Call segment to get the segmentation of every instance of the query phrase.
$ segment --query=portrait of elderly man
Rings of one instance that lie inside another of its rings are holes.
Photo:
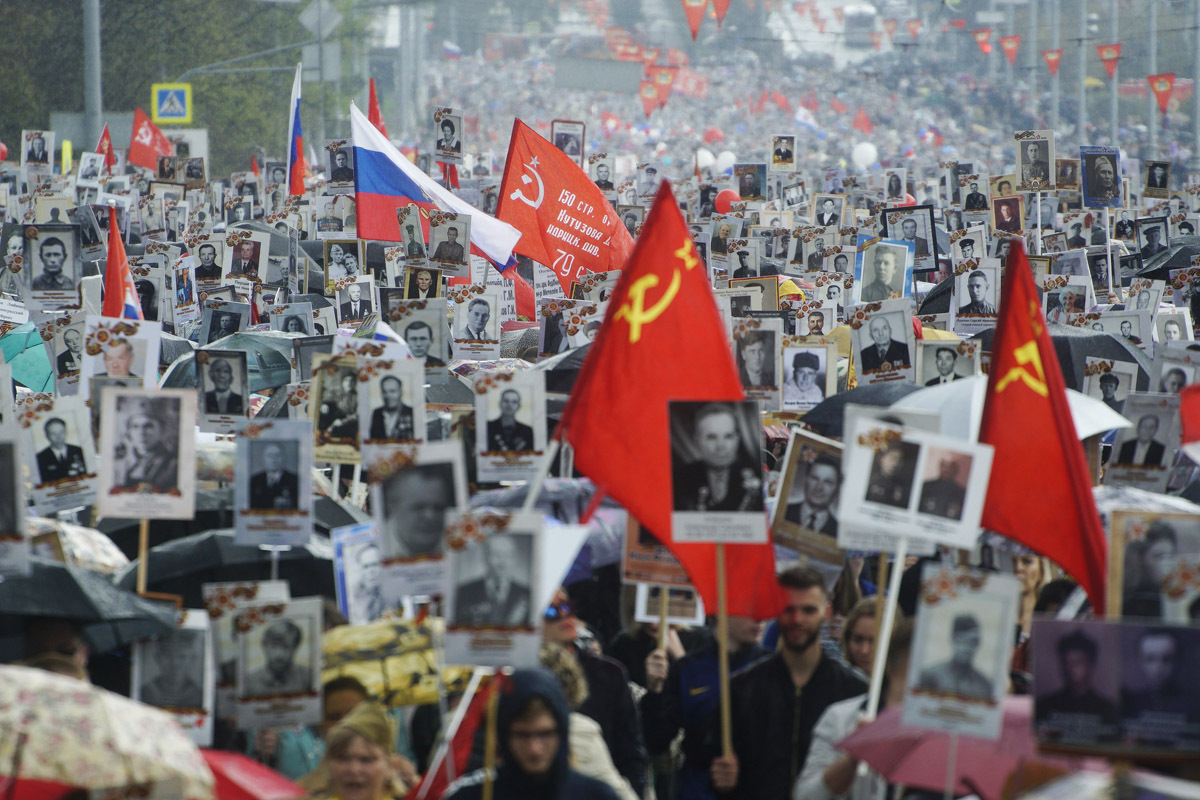
[[[281,619],[270,623],[265,627],[260,641],[264,666],[249,673],[245,682],[245,695],[256,697],[278,695],[297,694],[311,691],[313,687],[311,666],[308,662],[307,653],[300,650],[304,640],[304,632],[296,622],[288,619]]]

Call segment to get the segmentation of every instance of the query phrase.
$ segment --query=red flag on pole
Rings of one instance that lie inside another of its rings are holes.
[[[1101,45],[1096,48],[1100,59],[1106,70],[1108,77],[1113,80],[1120,57],[1122,44],[1118,43],[1113,44]]]
[[[663,181],[633,252],[613,293],[606,316],[563,413],[560,432],[574,446],[576,466],[660,539],[679,558],[708,608],[717,609],[716,545],[673,542],[670,536],[672,508],[668,400],[741,400],[743,391],[709,282],[668,182]],[[770,543],[761,545],[725,544],[728,584],[728,613],[764,619],[778,612],[781,598],[774,579],[774,555]]]
[[[683,6],[691,34],[694,41],[696,40],[709,4],[709,0],[682,0]]]
[[[1098,614],[1105,609],[1107,544],[1090,485],[1090,474],[1068,405],[1064,379],[1039,301],[1028,261],[1019,240],[1013,240],[1002,290],[1000,314],[993,338],[989,378],[978,441],[994,445],[994,458],[981,526],[1002,534],[1055,561],[1084,588]]]
[[[834,96],[831,102],[831,107],[837,114],[842,114],[848,111],[848,107],[843,104],[837,96]]]
[[[922,26],[921,20],[916,18],[907,20],[905,24],[910,36],[913,40],[917,39]]]
[[[1152,75],[1147,77],[1150,87],[1154,94],[1160,111],[1165,114],[1175,81],[1175,73],[1161,73],[1163,74]]]
[[[1049,71],[1052,76],[1057,76],[1062,56],[1062,49],[1042,51],[1041,54],[1046,64]]]
[[[502,674],[498,673],[489,677],[487,686],[479,687],[463,698],[449,722],[447,740],[443,740],[433,755],[433,760],[419,782],[411,788],[404,800],[437,800],[443,797],[451,781],[448,776],[447,761],[451,767],[450,771],[456,778],[466,773],[479,727],[486,720],[489,701],[496,692],[503,692],[508,679]]]
[[[104,282],[104,296],[101,313],[105,317],[143,320],[143,316],[129,262],[124,248],[116,218],[116,209],[110,207],[108,240]]]
[[[644,79],[640,82],[639,93],[645,114],[648,119],[652,112],[659,107],[659,96],[658,87],[654,80]]]
[[[991,53],[990,36],[991,28],[980,28],[972,31],[972,35],[981,52],[986,55]]]
[[[174,155],[174,145],[151,120],[139,106],[135,111],[130,145],[127,156],[127,161],[132,164],[153,170],[157,169],[157,155]]]
[[[898,22],[894,19],[885,19],[883,22],[883,27],[889,38],[889,40],[894,41],[894,35]]]
[[[111,173],[112,168],[116,165],[116,158],[110,135],[108,124],[106,122],[95,151],[104,155],[104,163],[107,170]]]
[[[1010,64],[1015,65],[1019,51],[1021,35],[1015,33],[1014,35],[1004,36],[999,38],[999,42],[1003,53]]]
[[[731,0],[712,0],[712,4],[719,27],[722,24],[728,10]]]
[[[388,136],[377,97],[375,82],[372,76],[369,82],[369,93],[368,116],[369,122],[386,137]]]
[[[601,272],[620,269],[633,251],[633,239],[597,186],[571,158],[519,119],[514,122],[500,190],[496,216],[522,233],[513,250],[551,268],[565,291],[569,296],[571,284],[587,272]]]
[[[257,160],[256,156],[252,155],[251,161],[250,168],[251,173],[256,176],[261,176],[261,171],[259,166]]]
[[[860,108],[857,112],[853,121],[852,127],[867,135],[873,134],[873,125],[865,109]]]

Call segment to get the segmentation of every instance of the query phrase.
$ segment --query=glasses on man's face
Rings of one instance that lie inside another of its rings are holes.
[[[565,601],[561,601],[553,604],[547,608],[544,615],[544,620],[552,622],[564,619],[573,615],[573,610],[569,602]]]

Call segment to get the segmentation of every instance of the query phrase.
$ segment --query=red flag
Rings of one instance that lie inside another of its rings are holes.
[[[965,18],[957,18],[952,20],[948,24],[949,26],[959,30],[965,30],[967,22]]]
[[[101,153],[105,156],[104,161],[106,169],[111,173],[112,168],[116,165],[116,158],[110,135],[108,124],[106,123],[96,148],[95,152]]]
[[[1051,75],[1055,77],[1058,73],[1063,50],[1061,49],[1042,51],[1041,54]]]
[[[691,34],[694,41],[696,40],[709,4],[709,0],[682,0],[683,6]]]
[[[894,40],[894,36],[897,25],[897,20],[893,19],[886,19],[882,21],[884,29],[888,36],[890,41]]]
[[[174,155],[174,145],[151,120],[139,106],[135,111],[130,144],[126,160],[132,164],[153,170],[157,169],[157,156],[162,155]]]
[[[1154,94],[1161,112],[1165,114],[1167,111],[1168,102],[1170,98],[1175,79],[1175,73],[1161,73],[1163,74],[1152,75],[1147,77],[1150,87]]]
[[[801,102],[801,105],[809,111],[817,111],[819,108],[819,103],[815,89],[810,89]]]
[[[911,38],[915,40],[917,39],[922,25],[921,19],[913,19],[907,20],[906,25],[907,29]]]
[[[1039,301],[1028,261],[1020,241],[1014,239],[1003,284],[999,319],[993,337],[988,386],[978,440],[995,446],[994,458],[981,525],[1002,534],[1055,561],[1085,589],[1097,614],[1104,611],[1107,545],[1090,485],[1089,471],[1068,405],[1064,379]]]
[[[385,124],[383,120],[376,92],[376,88],[374,79],[370,77],[369,86],[369,93],[368,116],[369,121],[386,137],[388,136]]]
[[[560,430],[575,449],[576,466],[659,538],[679,558],[709,609],[716,609],[715,545],[671,541],[671,459],[668,428],[668,400],[741,400],[743,393],[722,322],[706,275],[668,182],[663,180],[632,255],[612,295],[608,311],[563,414]],[[728,613],[764,619],[782,608],[774,577],[774,554],[770,545],[727,545]]]
[[[837,114],[842,114],[848,111],[848,107],[843,104],[837,96],[834,96],[831,102],[831,107]]]
[[[657,92],[659,108],[665,107],[666,103],[670,96],[676,76],[679,71],[679,67],[656,65],[648,65],[644,67],[646,78],[654,82]]]
[[[434,754],[434,759],[420,781],[410,789],[404,800],[437,800],[445,794],[450,782],[447,777],[446,758],[450,759],[456,779],[466,773],[479,726],[486,720],[488,704],[493,694],[504,691],[506,680],[504,674],[498,673],[488,678],[488,685],[479,689],[461,701],[468,704],[456,727],[452,725],[457,714],[451,720],[452,729],[448,732],[449,747],[438,747]]]
[[[790,114],[793,110],[790,102],[783,93],[777,90],[772,92],[771,99],[780,110]]]
[[[1021,37],[1018,33],[1013,35],[1005,36],[1000,37],[999,41],[1002,50],[1010,65],[1015,65],[1019,50]]]
[[[253,175],[257,176],[261,176],[260,168],[257,161],[256,156],[252,155],[250,169]]]
[[[571,284],[586,272],[602,272],[621,268],[633,250],[633,239],[597,186],[571,158],[518,119],[514,122],[499,195],[496,217],[516,228],[522,235],[513,250],[550,268],[556,275],[568,295]]]
[[[1184,388],[1179,394],[1180,398],[1181,440],[1182,447],[1189,457],[1194,461],[1200,458],[1200,384],[1193,384]]]
[[[991,28],[980,28],[972,31],[972,35],[980,50],[985,55],[991,53],[991,46],[989,41],[991,32]]]
[[[875,50],[880,50],[883,36],[882,32],[876,31],[871,31],[869,34],[870,40]]]
[[[102,307],[102,316],[107,317],[143,320],[143,316],[133,277],[116,219],[116,209],[110,207],[108,245],[104,281],[104,297]]]
[[[640,82],[639,93],[645,114],[648,119],[652,112],[659,107],[659,96],[657,84],[653,80],[644,79]]]
[[[857,112],[851,126],[867,135],[873,134],[873,126],[869,117],[865,109],[860,108]]]
[[[722,23],[728,10],[731,0],[712,0],[712,4],[719,27]]]
[[[1114,77],[1116,68],[1118,64],[1122,47],[1120,43],[1097,46],[1097,50],[1099,57],[1103,64],[1111,81]]]

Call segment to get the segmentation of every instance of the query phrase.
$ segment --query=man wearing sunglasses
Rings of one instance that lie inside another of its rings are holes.
[[[647,758],[637,709],[630,690],[628,673],[622,665],[613,659],[593,653],[579,642],[579,622],[565,592],[560,589],[544,615],[543,637],[545,642],[558,644],[568,649],[578,660],[587,680],[589,695],[578,711],[596,721],[600,726],[614,764],[622,776],[628,780],[634,792],[641,797],[644,793],[647,768]]]

